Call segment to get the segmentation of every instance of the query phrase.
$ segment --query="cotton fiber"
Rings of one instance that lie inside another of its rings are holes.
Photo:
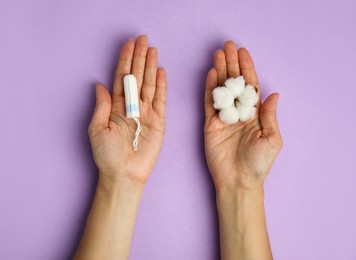
[[[236,107],[232,105],[232,106],[221,110],[219,113],[219,119],[228,124],[234,124],[238,122],[240,118],[239,112],[238,111]]]
[[[252,106],[247,106],[242,104],[237,101],[236,108],[237,111],[239,115],[239,120],[242,122],[248,121],[249,119],[254,117],[256,112],[256,107]]]
[[[213,90],[214,108],[220,110],[219,115],[220,120],[228,124],[234,124],[239,121],[243,122],[247,121],[255,116],[256,112],[256,105],[259,99],[258,95],[253,85],[249,85],[245,86],[246,83],[242,75],[235,78],[230,78],[225,81],[224,86],[218,87]]]
[[[236,98],[240,96],[244,90],[245,86],[245,81],[242,75],[238,77],[234,78],[233,77],[228,79],[225,81],[225,85],[229,90],[232,94],[234,98]]]
[[[242,93],[238,98],[240,103],[247,106],[254,106],[257,104],[258,100],[259,99],[254,87],[251,85],[247,85],[243,92]]]
[[[215,109],[222,109],[227,108],[234,105],[234,98],[230,91],[225,87],[218,87],[213,90],[214,106]]]

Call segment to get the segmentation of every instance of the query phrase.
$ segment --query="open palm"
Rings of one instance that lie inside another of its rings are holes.
[[[166,75],[163,68],[157,68],[157,58],[158,54],[155,48],[148,48],[148,40],[146,36],[142,35],[137,38],[136,43],[133,39],[129,39],[122,48],[115,75],[112,98],[107,90],[102,84],[97,84],[96,89],[96,106],[92,120],[89,127],[89,134],[95,161],[99,169],[100,173],[114,179],[124,179],[144,184],[156,162],[163,142],[165,127],[166,80]],[[138,150],[135,152],[132,145],[136,128],[135,120],[126,118],[125,113],[125,102],[123,82],[123,77],[128,74],[134,74],[137,80],[140,108],[140,120],[142,128],[139,138]]]
[[[276,115],[276,108],[279,95],[275,93],[270,95],[263,104],[259,100],[255,117],[246,122],[241,122],[231,125],[226,124],[219,120],[217,111],[213,108],[213,99],[212,92],[215,87],[223,85],[224,81],[228,78],[243,75],[247,83],[256,87],[260,97],[260,90],[256,73],[252,59],[250,55],[246,49],[242,48],[238,50],[232,40],[225,43],[224,50],[216,50],[214,57],[214,68],[210,70],[207,77],[205,99],[205,148],[208,165],[216,187],[237,187],[250,188],[262,184],[270,169],[282,145],[282,141],[277,122]]]

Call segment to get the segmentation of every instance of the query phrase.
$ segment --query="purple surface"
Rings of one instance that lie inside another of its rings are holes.
[[[0,1],[0,164],[0,259],[69,259],[78,244],[93,195],[97,176],[86,131],[94,105],[94,82],[101,81],[111,87],[113,75],[119,51],[124,41],[141,33],[148,34],[151,44],[159,49],[160,63],[167,69],[169,82],[166,138],[160,159],[147,185],[139,212],[130,259],[219,259],[217,217],[214,198],[214,190],[205,162],[203,146],[203,99],[205,76],[212,63],[212,53],[228,39],[234,39],[239,46],[246,46],[254,57],[264,95],[273,91],[281,93],[278,115],[284,139],[284,147],[266,183],[266,206],[269,234],[275,259],[302,260],[356,260],[356,205],[355,198],[356,120],[355,113],[356,1],[282,1],[163,1]]]

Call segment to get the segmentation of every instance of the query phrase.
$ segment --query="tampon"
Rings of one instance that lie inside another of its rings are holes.
[[[133,143],[133,147],[135,151],[137,151],[138,145],[138,140],[141,129],[142,130],[139,119],[140,115],[139,108],[139,101],[138,92],[137,81],[134,75],[133,74],[129,74],[129,75],[124,76],[123,80],[124,84],[125,101],[126,109],[126,117],[128,118],[132,118],[136,121],[137,127]]]

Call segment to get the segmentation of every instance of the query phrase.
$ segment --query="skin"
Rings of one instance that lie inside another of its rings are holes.
[[[166,74],[164,68],[157,68],[157,58],[158,54],[156,49],[148,46],[148,37],[142,34],[136,40],[130,39],[126,42],[122,49],[116,70],[112,96],[107,90],[103,84],[96,84],[96,107],[88,130],[95,162],[99,171],[99,179],[93,204],[82,239],[73,259],[128,259],[135,221],[144,186],[158,158],[163,142],[165,127],[166,93]],[[138,84],[138,91],[140,98],[140,120],[142,128],[139,139],[138,151],[134,151],[132,145],[136,125],[133,119],[127,119],[125,115],[125,104],[123,78],[127,74],[135,74]]]
[[[263,184],[282,146],[282,140],[276,117],[276,110],[279,94],[273,92],[263,103],[259,100],[255,117],[246,122],[239,122],[233,125],[227,125],[219,120],[218,113],[214,108],[212,92],[215,87],[221,86],[228,77],[244,76],[246,83],[255,86],[260,97],[260,87],[252,59],[248,51],[244,48],[237,49],[233,41],[227,41],[224,46],[224,50],[217,50],[214,55],[214,66],[207,75],[205,99],[205,149],[207,162],[214,182],[217,194],[217,205],[219,216],[221,257],[223,260],[232,259],[273,259],[267,233],[264,209],[264,197]]]
[[[165,129],[166,87],[166,74],[164,68],[157,68],[157,49],[148,47],[148,36],[142,35],[135,40],[129,39],[123,46],[116,70],[112,96],[102,84],[96,84],[96,107],[88,130],[95,162],[99,171],[99,179],[93,204],[90,212],[82,239],[73,259],[128,259],[137,212],[145,184],[157,160],[162,146]],[[247,122],[228,125],[221,122],[213,106],[212,89],[223,84],[227,77],[244,76],[247,83],[254,85],[260,94],[258,82],[252,60],[246,49],[238,50],[232,41],[227,41],[223,49],[216,52],[214,58],[214,68],[208,73],[205,100],[205,144],[207,161],[217,192],[217,205],[219,216],[221,253],[222,259],[272,259],[266,227],[263,200],[263,183],[282,145],[282,141],[278,128],[276,117],[278,94],[272,94],[262,103],[258,103],[256,117]],[[134,120],[126,118],[123,79],[126,74],[133,74],[137,77],[140,108],[140,119],[142,130],[139,139],[138,151],[133,150],[132,143],[136,126]]]

